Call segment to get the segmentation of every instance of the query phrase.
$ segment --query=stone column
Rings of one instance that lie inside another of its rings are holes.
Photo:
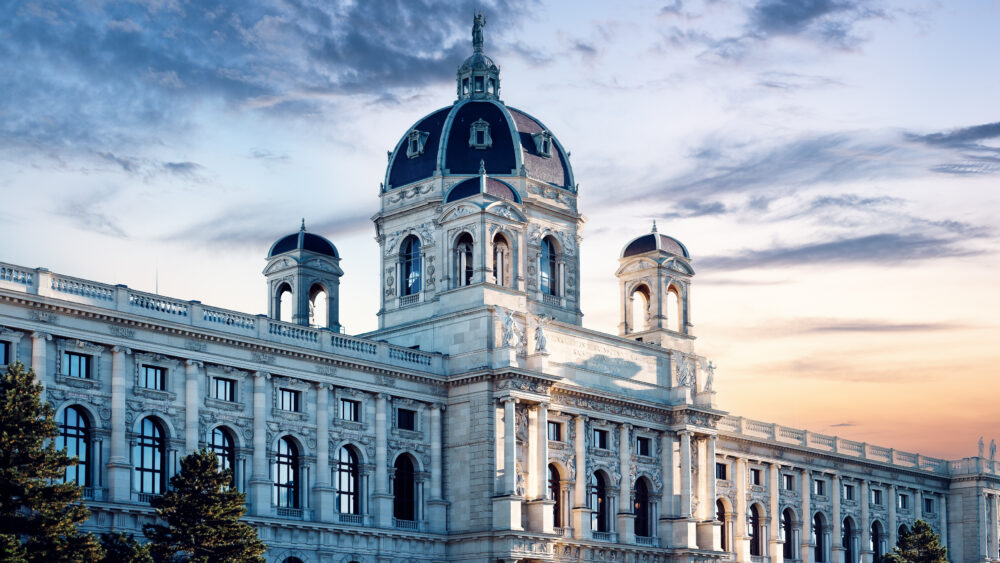
[[[388,420],[387,413],[389,396],[380,392],[376,397],[375,430],[376,443],[375,464],[375,492],[372,496],[375,504],[376,521],[378,526],[384,528],[392,528],[392,495],[388,485],[387,444],[387,428]]]
[[[986,518],[986,508],[988,500],[986,492],[979,492],[977,495],[977,523],[981,521],[982,523],[979,527],[979,555],[978,559],[982,561],[989,561],[989,547],[988,543],[989,531],[989,524]]]
[[[552,533],[554,529],[553,518],[553,507],[556,500],[548,498],[548,454],[547,419],[548,403],[540,403],[535,406],[534,431],[531,436],[535,441],[532,447],[534,466],[531,472],[535,474],[533,481],[534,489],[531,493],[534,498],[528,502],[528,518],[531,529],[545,533]]]
[[[188,359],[185,364],[185,455],[190,454],[198,450],[199,440],[199,379],[202,372],[203,362]]]
[[[624,423],[619,426],[619,469],[622,477],[619,489],[617,517],[618,540],[620,543],[635,544],[635,516],[632,505],[631,460],[631,453],[630,432],[633,425]]]
[[[715,467],[716,463],[716,436],[710,435],[705,438],[704,461],[701,471],[702,476],[700,487],[702,501],[700,505],[701,509],[700,520],[698,524],[698,545],[699,549],[721,551],[721,536],[722,524],[715,519],[716,485]]]
[[[810,471],[807,469],[801,469],[800,474],[800,490],[802,501],[802,527],[800,547],[800,556],[802,563],[808,563],[813,559],[812,540],[812,534],[813,518],[810,504],[812,487]]]
[[[430,408],[431,473],[430,478],[430,497],[427,502],[428,506],[428,525],[430,530],[434,532],[443,533],[447,532],[447,507],[448,503],[444,500],[442,483],[443,483],[442,436],[441,413],[446,407],[439,403],[433,403]]]
[[[572,510],[574,534],[574,538],[590,540],[591,536],[591,511],[587,506],[587,488],[589,477],[586,461],[585,422],[586,418],[582,415],[574,415],[575,433],[574,441],[575,451],[575,464],[576,468],[574,490],[574,506]]]
[[[782,547],[780,517],[781,510],[779,500],[779,487],[780,467],[778,463],[772,461],[769,468],[769,487],[770,521],[769,547],[768,554],[770,557],[770,563],[783,563],[783,549]],[[792,542],[792,537],[787,537],[784,541]]]
[[[942,546],[947,548],[948,546],[949,527],[948,520],[947,505],[948,493],[941,493],[939,497],[940,516],[941,528],[940,533]]]
[[[661,466],[663,481],[660,515],[658,522],[660,547],[666,548],[674,546],[671,531],[671,519],[675,514],[673,498],[674,492],[674,471],[673,440],[668,431],[664,431],[661,436]]]
[[[887,532],[888,542],[887,550],[890,551],[895,547],[898,541],[898,537],[897,510],[895,502],[888,502],[888,528]],[[887,492],[888,498],[893,499],[896,497],[896,486],[890,483],[887,487]]]
[[[832,563],[840,563],[844,560],[842,553],[846,547],[842,545],[842,532],[841,498],[842,494],[840,478],[837,474],[833,474],[831,478],[830,494],[832,503],[832,535],[830,543]],[[846,562],[849,563],[858,563],[856,562]],[[863,504],[865,502],[858,500]]]
[[[861,520],[859,528],[859,548],[857,552],[862,563],[872,563],[872,554],[870,536],[871,532],[871,528],[869,512],[870,510],[869,487],[867,481],[862,480],[859,484],[859,499],[861,506]],[[895,498],[891,498],[891,502],[896,503]]]
[[[52,336],[48,334],[39,332],[33,332],[31,336],[32,341],[31,362],[30,368],[35,372],[35,380],[43,384],[41,400],[45,402],[45,391],[48,386],[48,379],[47,350],[47,343],[52,340]],[[11,359],[14,355],[12,349]]]
[[[915,519],[920,520],[924,519],[923,510],[923,495],[921,489],[914,489],[914,506],[913,508],[915,516]]]
[[[503,470],[502,489],[499,496],[493,498],[493,529],[498,530],[522,530],[521,519],[522,497],[517,495],[516,484],[516,408],[517,399],[513,397],[506,397],[501,399],[504,408],[503,425]]]
[[[692,491],[691,486],[691,435],[690,431],[684,430],[679,433],[681,438],[680,461],[680,473],[681,497],[680,516],[683,518],[691,518],[692,515],[691,510]]]
[[[132,489],[131,476],[132,467],[130,463],[128,448],[129,444],[126,438],[126,388],[126,359],[132,350],[115,345],[112,349],[111,400],[111,422],[110,457],[107,467],[109,491],[111,500],[115,502],[130,502]],[[33,334],[33,363],[37,360],[34,345],[38,340]],[[44,352],[42,352],[42,362],[44,362]]]
[[[736,487],[736,497],[734,535],[734,555],[737,562],[745,562],[750,561],[749,543],[746,536],[747,532],[747,472],[745,459],[737,458],[734,463],[733,479]]]
[[[993,501],[992,509],[993,517],[991,529],[992,537],[992,551],[990,554],[990,559],[997,559],[1000,555],[1000,495],[994,494],[992,495]]]
[[[317,432],[316,467],[315,485],[313,491],[313,507],[318,520],[328,522],[334,521],[336,508],[335,503],[335,490],[331,483],[329,426],[330,420],[329,403],[330,385],[325,383],[319,383],[315,385],[316,397],[316,416],[315,420]],[[359,492],[359,497],[363,495]]]
[[[272,511],[272,488],[273,484],[270,479],[267,464],[267,436],[266,423],[268,416],[266,399],[267,395],[267,382],[270,378],[270,374],[258,371],[254,373],[253,410],[253,450],[252,473],[250,482],[252,513],[258,516],[269,516]]]

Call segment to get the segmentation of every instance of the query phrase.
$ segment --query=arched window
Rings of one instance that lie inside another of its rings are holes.
[[[558,252],[554,241],[551,236],[547,236],[541,240],[540,275],[540,288],[542,293],[546,295],[559,296],[558,265]]]
[[[82,487],[89,486],[90,453],[89,449],[90,435],[87,419],[81,409],[71,405],[64,410],[59,420],[59,432],[57,439],[56,448],[64,451],[69,458],[77,458],[79,464],[65,468],[65,482],[73,482]]]
[[[885,553],[884,546],[885,539],[883,529],[881,523],[877,520],[872,523],[870,538],[870,549],[874,556],[874,561],[878,561]]]
[[[136,491],[143,493],[160,494],[166,490],[166,464],[165,433],[160,423],[151,417],[147,417],[140,422],[140,433],[135,447],[136,479]]]
[[[288,283],[283,283],[276,289],[275,300],[275,304],[276,308],[274,318],[284,322],[291,322],[294,308],[292,288]]]
[[[590,485],[589,507],[592,511],[592,530],[599,532],[609,532],[608,504],[609,504],[606,481],[601,471],[591,474]]]
[[[289,437],[282,437],[278,442],[274,465],[274,504],[279,507],[294,508],[299,508],[299,450]]]
[[[216,427],[212,432],[210,438],[210,449],[217,454],[219,469],[222,471],[230,471],[233,484],[235,484],[235,450],[233,438],[229,432],[221,427]]]
[[[906,525],[904,524],[899,526],[897,533],[897,543],[901,542],[905,536],[909,535],[909,531]]]
[[[400,455],[394,464],[395,472],[393,484],[393,516],[399,520],[412,521],[416,520],[415,469],[413,464],[408,455]]]
[[[289,557],[284,559],[282,563],[303,563],[302,560],[296,557]]]
[[[554,500],[553,511],[553,527],[562,527],[562,503],[560,487],[560,476],[557,468],[553,464],[548,464],[548,498]]]
[[[631,311],[631,325],[629,328],[629,333],[639,332],[648,329],[646,320],[650,304],[650,296],[648,288],[644,285],[641,285],[632,292],[630,299]]]
[[[422,269],[420,249],[420,240],[414,235],[409,235],[402,243],[399,257],[400,261],[400,291],[402,296],[414,295],[420,292],[422,288],[422,278],[421,280]]]
[[[785,560],[795,559],[794,554],[794,514],[790,508],[786,508],[781,515],[781,537],[784,542],[783,549],[783,556]]]
[[[721,529],[721,547],[722,551],[728,551],[728,544],[729,528],[726,517],[726,509],[724,504],[721,499],[716,501],[716,519],[722,524]]]
[[[668,329],[677,332],[681,332],[681,316],[680,297],[678,291],[674,286],[670,286],[667,292],[666,314],[666,325]]]
[[[456,242],[454,252],[455,256],[454,260],[456,284],[458,287],[471,285],[473,280],[473,241],[471,236],[467,233],[462,233],[458,238]]]
[[[329,310],[329,295],[326,289],[320,284],[314,284],[310,289],[309,312],[309,322],[310,326],[325,327],[329,326],[329,320],[328,316]]]
[[[503,235],[498,233],[494,238],[493,245],[493,275],[496,284],[502,286],[510,286],[512,281],[510,245],[507,240]]]
[[[633,507],[635,516],[634,523],[634,532],[636,536],[647,537],[652,536],[650,522],[649,490],[645,478],[641,478],[636,481],[634,496],[635,498]]]
[[[759,509],[755,503],[749,507],[747,516],[748,534],[750,541],[750,556],[762,556],[762,523]]]
[[[812,532],[814,547],[814,558],[817,563],[824,563],[826,560],[825,556],[826,552],[824,541],[824,522],[821,514],[817,513],[814,517],[812,525]]]
[[[854,525],[853,520],[849,517],[844,519],[842,526],[842,545],[844,549],[844,563],[857,563],[855,546],[853,541],[854,535]]]
[[[359,468],[358,457],[351,447],[345,446],[339,449],[337,461],[337,510],[343,514],[360,514],[359,481]]]

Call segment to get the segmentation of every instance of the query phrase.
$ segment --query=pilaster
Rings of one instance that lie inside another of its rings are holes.
[[[128,443],[126,439],[125,404],[126,359],[131,353],[130,349],[115,345],[112,349],[111,404],[111,422],[110,457],[107,466],[107,481],[111,500],[115,502],[130,502],[132,485],[131,480],[132,467],[129,461]],[[34,345],[33,347],[33,362],[34,360]]]
[[[250,496],[252,513],[257,516],[270,516],[272,509],[272,489],[273,485],[268,476],[266,428],[267,414],[266,402],[267,384],[270,374],[255,371],[254,376],[253,405],[254,418],[253,453],[252,474],[250,482]]]

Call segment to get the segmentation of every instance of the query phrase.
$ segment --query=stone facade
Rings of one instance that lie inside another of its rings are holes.
[[[404,134],[390,161],[375,222],[381,254],[379,330],[359,337],[339,333],[339,254],[329,241],[307,243],[304,227],[290,247],[272,246],[266,275],[270,315],[253,315],[0,262],[0,347],[10,362],[21,361],[35,370],[64,430],[59,444],[73,442],[88,462],[72,477],[84,485],[92,531],[138,531],[154,517],[149,502],[178,467],[178,459],[200,447],[213,447],[234,473],[234,486],[247,493],[248,518],[268,545],[268,562],[555,561],[802,563],[870,563],[893,546],[901,529],[922,518],[942,535],[955,563],[999,562],[1000,468],[992,451],[952,462],[729,415],[715,405],[714,366],[694,351],[691,257],[678,241],[653,233],[651,246],[636,238],[622,253],[619,336],[582,328],[578,274],[581,225],[567,152],[539,122],[499,101],[499,69],[482,52],[482,18],[476,18],[476,53],[459,68],[458,101],[434,131],[423,120]],[[509,122],[514,166],[497,173],[481,158],[478,173],[452,171],[505,145],[502,127],[476,137],[489,124],[472,104]],[[326,281],[328,315],[322,327],[309,326],[316,280]],[[279,321],[280,295],[292,291],[295,323]],[[452,129],[463,139],[455,155],[442,150]],[[632,312],[639,291],[646,306]]]

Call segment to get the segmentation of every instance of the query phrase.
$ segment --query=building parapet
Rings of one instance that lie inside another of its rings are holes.
[[[55,273],[43,268],[34,269],[0,262],[0,289],[109,310],[231,335],[235,337],[252,338],[367,361],[372,361],[395,367],[432,373],[444,373],[443,355],[360,338],[322,328],[310,327],[271,319],[262,314],[254,315],[205,305],[198,301],[187,301],[135,290],[123,285],[111,285]]]

